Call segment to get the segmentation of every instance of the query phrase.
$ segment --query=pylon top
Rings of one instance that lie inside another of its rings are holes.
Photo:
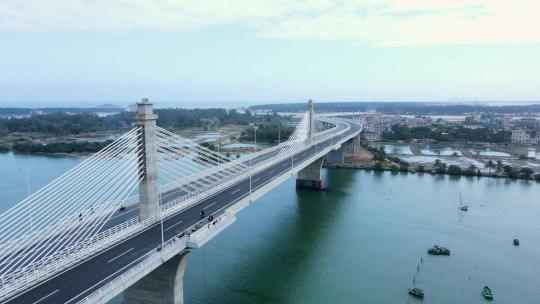
[[[158,116],[156,116],[158,115],[153,113],[153,104],[149,102],[148,98],[144,98],[140,101],[142,102],[137,103],[137,113],[135,117],[135,121],[140,124],[144,124],[145,121],[153,120],[157,120]]]

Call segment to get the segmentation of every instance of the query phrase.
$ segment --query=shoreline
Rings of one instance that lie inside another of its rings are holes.
[[[331,164],[323,163],[323,168],[332,169],[345,169],[360,170],[382,172],[388,171],[392,173],[420,174],[441,175],[445,175],[459,177],[486,177],[507,179],[514,180],[523,180],[540,182],[540,179],[535,179],[535,177],[527,178],[519,176],[515,177],[510,177],[503,174],[488,173],[482,172],[474,174],[453,174],[446,172],[437,172],[433,169],[430,170],[418,171],[418,166],[411,166],[406,170],[394,169],[386,167],[381,168],[377,168],[372,164],[353,164],[349,163],[339,164]]]

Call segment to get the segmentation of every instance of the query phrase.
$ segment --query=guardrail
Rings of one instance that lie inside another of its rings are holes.
[[[196,224],[191,226],[182,233],[166,241],[162,247],[150,251],[144,255],[140,262],[135,265],[128,270],[104,285],[78,302],[76,303],[94,303],[103,302],[110,299],[116,293],[112,292],[120,286],[123,288],[132,284],[161,265],[165,261],[169,259],[173,256],[188,248],[188,243],[191,242],[191,239],[199,237],[196,233],[207,234],[219,230],[230,224],[229,217],[233,216],[225,211],[222,215],[218,217],[212,222],[201,221]],[[193,231],[191,235],[186,232]]]

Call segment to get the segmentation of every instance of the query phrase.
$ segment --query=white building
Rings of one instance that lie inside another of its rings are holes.
[[[511,142],[513,143],[524,144],[536,144],[540,143],[540,132],[533,131],[522,129],[514,129],[516,130],[512,130]]]

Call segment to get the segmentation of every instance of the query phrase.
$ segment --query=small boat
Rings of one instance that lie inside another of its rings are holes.
[[[485,299],[491,300],[493,299],[493,295],[491,289],[487,286],[486,285],[483,289],[482,294],[483,295]]]
[[[519,241],[517,238],[513,240],[514,247],[515,246],[519,246]]]
[[[413,296],[422,298],[424,297],[424,293],[422,289],[416,288],[409,288],[408,291],[409,294]]]
[[[433,247],[428,249],[428,254],[433,255],[450,255],[450,251],[448,248],[442,247],[437,246],[439,245],[434,245]]]
[[[460,210],[464,211],[468,211],[468,205],[463,205],[462,201],[461,192],[460,194]]]

